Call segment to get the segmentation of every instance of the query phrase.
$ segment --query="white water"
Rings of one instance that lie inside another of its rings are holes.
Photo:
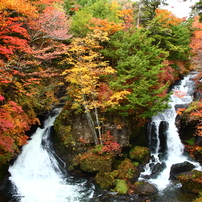
[[[50,128],[53,124],[55,120],[56,116],[50,117],[46,120],[44,129],[38,128],[27,145],[23,146],[22,153],[18,157],[13,166],[10,167],[9,170],[11,177],[9,178],[15,188],[15,198],[22,202],[72,202],[81,201],[82,196],[82,190],[85,186],[85,180],[77,184],[68,183],[68,177],[63,170],[62,170],[58,160],[55,159],[56,155],[52,149],[48,139],[50,132]],[[84,197],[82,201],[88,201],[92,197],[93,191],[92,185],[91,187],[88,187],[88,193],[83,193]],[[42,141],[44,141],[45,146],[42,146]]]
[[[170,99],[170,103],[169,101],[170,108],[166,110],[162,113],[160,113],[152,117],[152,123],[156,125],[157,133],[158,135],[159,126],[161,122],[162,121],[166,121],[169,125],[168,124],[167,137],[167,157],[164,161],[166,165],[166,169],[155,179],[152,179],[149,181],[157,185],[158,189],[162,190],[163,189],[167,187],[169,185],[170,181],[169,182],[170,169],[173,164],[179,163],[183,163],[184,161],[188,161],[196,166],[196,169],[200,169],[200,167],[198,163],[189,160],[187,156],[184,155],[184,147],[180,139],[177,128],[175,123],[177,114],[175,108],[176,105],[182,104],[182,105],[191,103],[192,101],[193,90],[194,86],[193,81],[190,80],[192,76],[190,75],[189,75],[182,80],[180,84],[175,86],[173,90],[175,92],[171,95]],[[161,160],[159,158],[159,154],[158,152],[160,148],[160,142],[159,137],[155,137],[157,138],[157,145],[153,154],[155,161],[155,163],[161,163]],[[147,164],[145,169],[146,169],[143,175],[148,175],[152,174],[150,169],[149,164]],[[176,95],[176,91],[184,95],[182,96]]]

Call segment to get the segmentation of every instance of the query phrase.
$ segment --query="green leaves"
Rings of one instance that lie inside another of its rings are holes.
[[[161,93],[163,93],[167,87],[166,85],[162,87],[158,84],[158,76],[164,66],[162,63],[166,59],[167,53],[161,49],[154,45],[152,45],[153,39],[149,38],[146,29],[136,29],[135,32],[130,35],[126,33],[121,33],[122,37],[120,39],[120,33],[116,34],[111,38],[110,42],[110,47],[106,50],[102,51],[107,55],[114,56],[116,60],[116,66],[114,67],[117,71],[117,76],[115,80],[110,83],[112,88],[116,91],[126,91],[130,92],[124,102],[123,100],[117,108],[123,112],[136,111],[141,111],[141,116],[147,118],[145,117],[150,117],[157,112],[161,110],[165,109],[167,97],[161,97]],[[119,44],[117,41],[117,34],[119,37]],[[113,55],[111,53],[113,50]]]

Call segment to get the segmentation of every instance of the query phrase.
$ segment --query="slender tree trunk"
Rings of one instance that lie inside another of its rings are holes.
[[[84,106],[87,119],[88,123],[92,133],[94,140],[96,146],[97,144],[98,146],[99,142],[96,132],[94,122],[92,117],[90,113],[90,111],[85,103],[84,105],[83,103]],[[84,95],[83,94],[83,99],[86,100]]]
[[[98,131],[98,135],[100,143],[101,145],[102,143],[101,130],[100,122],[98,116],[97,106],[96,108],[95,106],[95,115],[97,126]]]

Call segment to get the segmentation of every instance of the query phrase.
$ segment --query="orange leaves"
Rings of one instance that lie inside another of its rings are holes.
[[[0,3],[0,11],[6,9],[8,9],[16,11],[16,12],[24,15],[30,17],[36,17],[36,7],[32,5],[29,1],[25,0],[1,0]]]
[[[180,24],[183,20],[183,19],[177,17],[169,11],[164,9],[156,9],[156,14],[160,21],[165,23],[164,27],[165,26],[166,27],[170,27],[172,25],[176,25]]]
[[[193,34],[193,38],[192,36],[191,41],[190,47],[192,48],[194,55],[195,53],[194,57],[194,60],[198,63],[200,64],[202,51],[202,23],[199,22],[199,16],[195,16],[194,19],[194,21],[192,25],[195,30]]]
[[[193,124],[196,130],[195,135],[200,136],[202,136],[202,104],[201,100],[199,101],[195,101],[191,103],[187,109],[180,109],[178,110],[178,114],[183,115],[186,119],[187,123],[189,123]]]
[[[121,10],[118,12],[120,17],[123,19],[124,23],[124,25],[123,25],[125,29],[127,29],[131,27],[132,27],[134,19],[133,18],[133,10],[131,9],[125,9]]]
[[[122,29],[123,29],[123,27],[121,23],[110,22],[108,19],[103,19],[105,20],[97,18],[93,18],[88,22],[90,22],[90,26],[89,24],[88,27],[90,30],[101,30],[108,33],[108,35],[110,35]]]
[[[182,114],[183,116],[183,112],[187,109],[183,108],[178,108],[177,113],[177,114],[181,116]]]

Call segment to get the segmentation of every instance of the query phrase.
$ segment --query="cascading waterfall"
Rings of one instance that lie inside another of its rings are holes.
[[[192,102],[192,98],[194,91],[194,82],[190,79],[194,76],[190,74],[183,79],[180,83],[174,87],[173,92],[175,92],[171,95],[169,104],[170,108],[165,110],[163,113],[160,113],[152,117],[150,124],[149,130],[150,136],[150,146],[151,154],[153,157],[151,161],[146,165],[144,174],[143,172],[141,176],[150,176],[152,173],[152,165],[161,164],[161,166],[163,161],[165,169],[157,176],[153,179],[148,180],[152,183],[156,184],[160,190],[165,188],[169,185],[170,181],[169,182],[170,169],[172,165],[177,163],[181,163],[185,161],[189,161],[196,166],[196,169],[200,169],[199,164],[191,160],[184,152],[184,147],[180,140],[177,128],[175,123],[177,114],[176,111],[177,108],[182,108],[186,105]],[[164,126],[164,135],[160,140],[160,134],[162,137],[162,131],[159,130],[163,124]],[[161,144],[161,140],[167,141]]]
[[[43,129],[38,128],[31,138],[27,145],[23,146],[22,152],[19,155],[17,159],[12,166],[10,166],[9,170],[11,177],[9,178],[13,185],[14,192],[13,197],[22,202],[64,202],[89,201],[93,194],[94,186],[90,183],[83,179],[76,183],[75,180],[71,180],[71,178],[68,174],[64,172],[64,164],[60,158],[56,155],[52,147],[51,143],[49,139],[51,132],[52,126],[54,122],[57,115],[53,117],[49,117],[46,121]]]

